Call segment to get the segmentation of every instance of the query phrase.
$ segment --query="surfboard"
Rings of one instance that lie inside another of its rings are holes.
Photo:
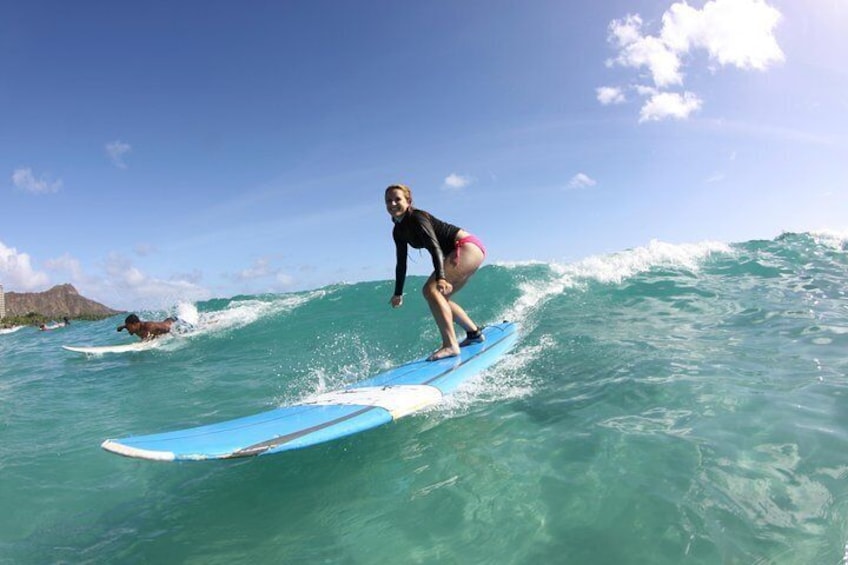
[[[13,327],[5,328],[0,328],[0,335],[9,334],[16,332],[22,329],[27,326],[11,326]]]
[[[100,355],[114,353],[124,353],[150,350],[158,347],[163,343],[159,340],[152,340],[135,342],[126,344],[99,346],[76,346],[62,345],[62,348],[68,351],[90,355]]]
[[[515,323],[505,322],[483,328],[485,341],[462,348],[460,356],[429,362],[424,358],[393,368],[340,390],[307,398],[295,404],[232,420],[174,431],[106,440],[100,445],[103,449],[123,456],[162,461],[224,459],[267,455],[311,446],[374,428],[438,403],[462,383],[497,362],[516,342],[518,335]]]

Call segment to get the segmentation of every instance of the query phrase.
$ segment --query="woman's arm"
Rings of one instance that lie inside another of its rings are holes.
[[[405,241],[401,241],[395,230],[393,233],[393,237],[396,247],[396,258],[395,285],[394,296],[402,296],[407,268],[407,257],[408,249]]]

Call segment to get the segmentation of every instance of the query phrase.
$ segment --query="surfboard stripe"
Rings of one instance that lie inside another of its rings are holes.
[[[370,411],[379,409],[379,407],[373,406],[366,406],[357,411],[337,419],[319,424],[266,441],[238,450],[232,453],[231,457],[239,457],[257,455],[265,451],[276,449],[288,443],[293,442],[304,437],[341,424],[348,420],[356,418],[365,414]],[[375,426],[382,422],[373,424]],[[344,437],[340,435],[337,437]]]

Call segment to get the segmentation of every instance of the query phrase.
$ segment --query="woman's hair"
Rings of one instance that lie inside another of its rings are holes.
[[[393,184],[387,187],[384,194],[387,195],[389,191],[397,189],[400,190],[408,201],[412,208],[413,198],[411,189],[407,185],[401,184]]]

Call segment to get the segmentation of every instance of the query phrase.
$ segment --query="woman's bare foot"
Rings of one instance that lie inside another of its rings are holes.
[[[428,357],[427,361],[433,361],[445,358],[453,357],[458,356],[460,352],[459,348],[447,347],[443,347],[438,350],[434,352]]]

